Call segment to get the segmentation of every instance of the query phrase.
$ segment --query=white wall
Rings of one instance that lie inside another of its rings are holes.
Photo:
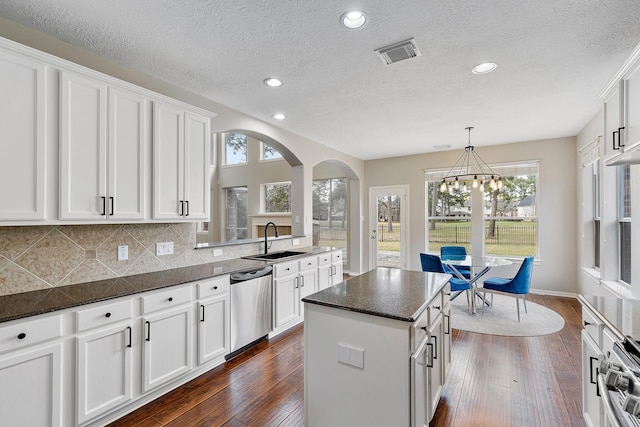
[[[576,195],[576,139],[570,137],[478,148],[479,152],[488,163],[502,163],[531,160],[539,160],[539,184],[538,191],[539,201],[538,236],[539,258],[534,268],[532,288],[551,292],[574,293],[578,290],[575,267],[577,262],[576,251],[577,234],[575,225],[577,200]],[[369,161],[365,161],[365,188],[388,185],[409,185],[410,214],[410,231],[409,269],[421,270],[419,255],[427,247],[425,239],[425,185],[424,170],[431,168],[445,168],[453,166],[461,151],[442,152]],[[365,230],[369,230],[368,217],[365,214]],[[364,240],[364,250],[368,255],[368,241]],[[364,198],[368,198],[368,192],[364,192]],[[368,206],[368,200],[364,200],[364,206]],[[500,271],[501,275],[510,271]]]

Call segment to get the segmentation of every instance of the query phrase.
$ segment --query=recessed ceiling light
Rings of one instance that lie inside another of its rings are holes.
[[[473,67],[472,72],[475,74],[485,74],[493,71],[497,68],[497,64],[493,62],[485,62],[487,63],[482,63],[477,65]]]
[[[367,20],[367,15],[362,11],[355,10],[351,11],[345,13],[341,16],[340,21],[342,25],[349,29],[356,29],[364,26]]]
[[[277,113],[272,116],[272,117],[277,120],[283,120],[285,119],[285,115],[281,113]]]
[[[270,77],[272,78],[267,78],[263,81],[264,83],[265,84],[270,87],[279,87],[283,85],[282,81],[276,78]]]

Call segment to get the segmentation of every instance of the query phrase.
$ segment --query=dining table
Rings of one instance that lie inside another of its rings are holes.
[[[476,297],[480,298],[483,304],[487,303],[483,297],[478,291],[477,286],[478,280],[487,274],[493,267],[511,265],[512,261],[503,257],[489,256],[479,256],[468,255],[464,256],[459,256],[454,259],[441,259],[442,263],[450,269],[458,279],[464,280],[470,284],[473,296],[471,300],[471,313],[476,315]],[[471,267],[471,275],[468,279],[458,270],[459,266],[466,266]]]

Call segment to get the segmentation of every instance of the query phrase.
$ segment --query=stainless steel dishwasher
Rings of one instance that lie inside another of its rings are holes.
[[[231,335],[231,354],[227,357],[232,357],[237,350],[269,334],[272,329],[272,266],[268,265],[258,269],[239,272],[230,274],[230,295]]]

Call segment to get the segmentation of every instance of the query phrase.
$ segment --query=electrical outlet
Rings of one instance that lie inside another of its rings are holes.
[[[295,246],[299,245],[300,243],[299,239],[292,239],[292,245]]]
[[[119,261],[128,260],[128,246],[126,245],[122,245],[124,246],[118,246],[117,251],[117,260]]]
[[[163,242],[159,243],[156,243],[156,256],[160,256],[169,255],[174,253],[174,246],[173,242]]]
[[[222,256],[222,250],[220,249],[214,249],[213,254],[214,257]]]

